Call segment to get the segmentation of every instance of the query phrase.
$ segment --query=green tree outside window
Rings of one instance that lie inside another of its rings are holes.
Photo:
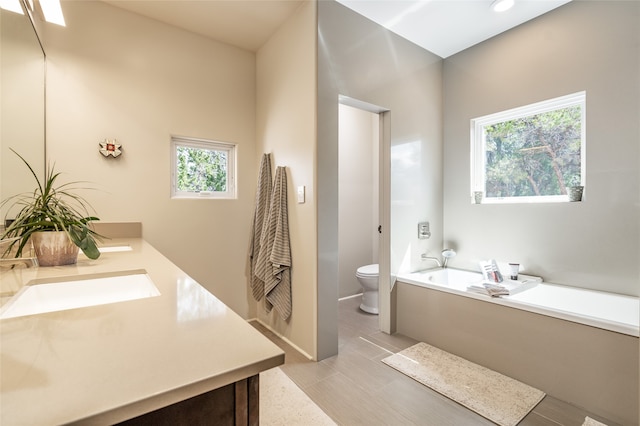
[[[561,195],[566,194],[570,182],[580,182],[581,166],[581,122],[582,112],[578,105],[485,126],[485,189],[487,197],[507,197]]]
[[[228,161],[226,152],[214,150],[182,146],[177,146],[177,190],[187,192],[201,192],[205,191],[214,192],[223,192],[227,190],[227,167]]]

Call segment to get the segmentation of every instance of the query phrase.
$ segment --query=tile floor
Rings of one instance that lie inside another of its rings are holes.
[[[414,425],[439,426],[494,425],[490,421],[385,365],[380,359],[413,345],[417,341],[402,335],[389,335],[379,331],[377,316],[365,313],[359,309],[359,298],[350,298],[339,301],[339,355],[317,362],[310,361],[257,322],[251,323],[286,352],[285,363],[281,368],[317,405],[339,425]],[[520,426],[580,426],[587,415],[610,426],[615,426],[614,423],[551,397],[547,396],[520,422]]]

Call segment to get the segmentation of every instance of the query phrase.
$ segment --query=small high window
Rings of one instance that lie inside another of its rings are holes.
[[[585,91],[565,96],[481,117],[471,120],[471,192],[480,191],[484,193],[483,203],[556,202],[568,201],[567,190],[569,186],[584,185],[585,167]]]
[[[181,137],[172,137],[171,141],[172,163],[172,185],[171,192],[172,198],[236,198],[235,183],[235,157],[236,145],[228,143]]]

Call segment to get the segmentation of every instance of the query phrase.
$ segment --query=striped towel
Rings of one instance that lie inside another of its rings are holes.
[[[249,257],[250,257],[250,285],[254,299],[259,302],[264,296],[264,281],[259,278],[256,273],[257,269],[257,261],[261,248],[260,241],[264,224],[268,217],[272,186],[271,165],[270,154],[266,153],[262,156],[260,167],[255,203],[255,210],[252,222],[252,228]]]
[[[264,292],[266,296],[266,308],[269,313],[274,306],[283,320],[288,319],[291,313],[292,300],[291,293],[291,273],[290,269],[292,265],[288,221],[287,198],[287,180],[285,167],[277,167],[275,177],[267,220],[264,225],[260,241],[260,251],[258,255],[256,276],[264,281]]]

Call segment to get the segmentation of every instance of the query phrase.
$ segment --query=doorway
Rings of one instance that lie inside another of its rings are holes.
[[[389,282],[389,228],[388,183],[389,177],[388,144],[389,134],[388,129],[389,113],[387,109],[347,97],[339,96],[338,145],[338,299],[361,294],[362,288],[354,273],[359,267],[371,264],[379,264],[379,329],[387,333],[391,332],[391,322]]]
[[[338,271],[338,298],[344,298],[361,293],[361,286],[355,276],[355,272],[361,265],[378,264],[379,242],[377,229],[379,225],[379,178],[378,156],[379,148],[379,114],[346,105],[340,103],[339,107],[338,170],[338,250],[339,254]]]

